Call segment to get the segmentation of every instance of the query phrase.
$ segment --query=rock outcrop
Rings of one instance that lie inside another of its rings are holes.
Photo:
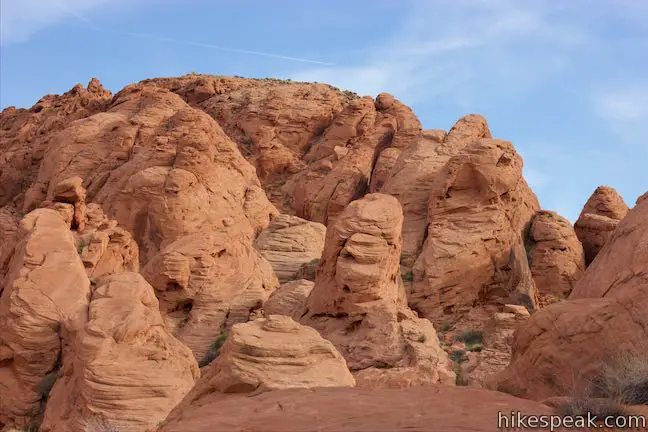
[[[412,111],[389,94],[384,93],[377,96],[375,101],[369,97],[362,98],[350,92],[343,92],[324,84],[300,83],[270,79],[260,80],[192,75],[179,78],[147,80],[142,84],[159,86],[177,93],[191,105],[209,113],[238,144],[241,152],[254,166],[270,199],[283,212],[328,225],[350,201],[359,197],[368,189],[374,163],[379,153],[390,145],[397,136],[422,129],[420,123]]]
[[[628,208],[623,199],[614,188],[606,186],[599,186],[590,197],[586,203],[579,217],[574,226],[575,231],[584,248],[586,264],[589,265],[607,242],[613,232],[621,219],[623,219],[628,212]]]
[[[452,156],[477,139],[490,137],[490,132],[486,121],[482,116],[471,114],[460,119],[453,127],[448,134],[438,130],[420,132],[408,147],[404,148],[384,182],[381,192],[397,197],[403,208],[404,217],[403,228],[403,251],[401,257],[401,262],[406,272],[410,272],[422,248],[426,235],[428,206],[430,195],[437,175]]]
[[[529,319],[530,315],[525,307],[518,305],[505,305],[502,312],[495,313],[485,324],[483,332],[483,339],[478,351],[471,347],[465,347],[473,350],[466,353],[468,358],[465,364],[459,364],[459,370],[462,378],[469,386],[482,387],[488,385],[493,376],[505,369],[510,363],[515,331],[525,322]]]
[[[648,256],[646,252],[648,225],[648,193],[638,200],[637,204],[623,220],[601,253],[587,270],[577,284],[569,299],[549,306],[535,313],[516,333],[511,364],[495,381],[500,390],[511,391],[521,396],[538,400],[553,396],[570,395],[582,391],[582,387],[600,372],[602,362],[626,350],[645,350],[645,342],[648,331],[648,297],[646,293],[648,269]]]
[[[301,279],[283,284],[271,294],[267,301],[263,305],[263,311],[266,316],[273,315],[282,315],[289,316],[298,321],[305,310],[306,301],[312,290],[314,285],[313,281]]]
[[[203,357],[215,339],[234,324],[248,321],[253,313],[260,310],[269,295],[280,285],[270,265],[250,243],[234,240],[225,233],[212,232],[189,235],[169,244],[142,269],[142,273],[155,289],[166,323],[178,339],[190,347],[199,361]]]
[[[164,325],[152,287],[138,273],[123,273],[106,277],[100,286],[94,289],[88,306],[85,325],[65,334],[66,343],[58,376],[49,396],[43,424],[39,430],[46,432],[85,432],[89,422],[98,421],[124,432],[139,432],[155,427],[190,390],[199,376],[198,367],[190,350],[171,335]]]
[[[381,152],[375,164],[371,177],[369,188],[369,192],[374,193],[381,192],[383,186],[385,181],[389,176],[399,157],[402,151],[402,150],[394,147],[390,147]]]
[[[54,201],[58,185],[67,179],[81,177],[86,191],[85,201],[100,204],[109,218],[117,220],[120,227],[132,233],[139,246],[141,263],[145,264],[159,252],[162,246],[186,236],[208,230],[227,232],[230,236],[251,242],[255,235],[269,224],[269,217],[277,211],[267,200],[254,171],[237,150],[236,146],[209,115],[188,106],[177,94],[152,86],[133,85],[118,93],[106,111],[75,122],[54,136],[44,151],[37,178],[26,192],[23,210],[28,210],[48,200]]]
[[[328,229],[325,248],[314,287],[308,299],[301,322],[318,330],[323,337],[331,341],[345,358],[351,370],[358,372],[357,378],[362,385],[403,386],[423,383],[452,382],[454,378],[446,353],[441,349],[434,328],[430,322],[419,318],[407,307],[405,293],[398,281],[401,244],[402,210],[396,198],[381,194],[370,194],[348,205],[335,224]]]
[[[302,265],[320,258],[323,250],[326,233],[326,227],[321,224],[304,220],[295,216],[283,215],[277,215],[271,222],[268,228],[262,231],[255,241],[254,246],[271,265],[281,283],[294,280]]]
[[[475,308],[519,302],[523,298],[527,306],[534,308],[534,289],[531,279],[525,276],[528,271],[527,258],[522,242],[523,232],[539,207],[538,201],[522,177],[522,160],[510,142],[485,138],[475,138],[459,153],[451,157],[433,180],[427,212],[427,237],[412,271],[413,284],[408,296],[411,307],[438,325],[459,319]],[[458,128],[448,134],[448,141],[464,140],[466,134],[474,136],[471,128],[466,132]],[[470,122],[469,126],[481,132],[484,127],[482,123]],[[497,306],[486,315],[488,316],[497,311]]]
[[[40,167],[59,131],[66,128],[74,121],[88,117],[105,109],[111,101],[112,95],[96,79],[92,79],[85,88],[79,84],[63,95],[48,95],[42,98],[30,109],[16,109],[12,107],[3,110],[0,117],[0,207],[13,203],[17,208],[22,209],[26,191],[36,178]]]
[[[606,246],[600,253],[578,282],[570,295],[570,299],[587,298],[614,297],[625,295],[632,295],[643,294],[648,286],[648,192],[637,199],[636,205],[621,221],[606,242]]]
[[[90,292],[90,282],[77,252],[74,238],[66,223],[54,209],[36,209],[21,220],[16,244],[0,287],[0,424],[24,429],[39,424],[51,385],[52,376],[56,375],[60,366],[63,347],[62,337],[64,333],[78,327],[83,321]]]
[[[202,404],[204,399],[213,393],[231,394],[258,394],[268,391],[292,388],[335,387],[354,387],[355,381],[348,369],[345,361],[330,342],[325,340],[312,328],[298,324],[291,317],[276,315],[242,324],[237,324],[233,327],[217,357],[206,370],[198,383],[170,415],[167,422],[183,416],[185,410],[196,404]]]
[[[159,432],[205,432],[217,430],[225,430],[233,432],[264,432],[271,431],[294,432],[313,432],[317,431],[336,432],[389,432],[403,430],[446,432],[490,432],[497,428],[498,412],[509,419],[513,411],[519,411],[524,415],[548,415],[554,412],[550,407],[536,402],[520,399],[501,393],[484,390],[437,385],[417,388],[399,389],[331,388],[282,390],[264,393],[253,397],[212,398],[186,408],[182,412],[182,416],[166,423],[160,428]]]
[[[585,269],[585,265],[583,248],[575,233],[573,228],[569,221],[554,212],[546,211],[540,211],[535,216],[529,230],[526,243],[531,272],[539,295],[543,300],[543,304],[566,298],[572,291],[575,285],[582,275]]]

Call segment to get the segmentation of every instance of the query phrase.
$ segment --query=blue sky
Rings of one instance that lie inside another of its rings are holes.
[[[203,0],[0,0],[0,106],[29,107],[46,93],[60,93],[95,76],[113,91],[148,77],[181,75],[188,72],[321,81],[371,97],[385,90],[412,106],[426,128],[449,128],[461,115],[475,112],[486,116],[495,136],[512,141],[525,160],[525,174],[545,209],[554,210],[574,221],[591,192],[601,183],[617,188],[631,207],[648,185],[648,0],[383,0],[269,1]]]

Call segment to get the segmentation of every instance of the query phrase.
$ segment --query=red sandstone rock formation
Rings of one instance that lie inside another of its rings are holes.
[[[613,188],[606,186],[600,186],[594,192],[585,205],[579,217],[574,226],[576,234],[583,245],[585,253],[586,264],[589,265],[607,242],[610,236],[613,232],[621,219],[623,219],[628,212],[628,208],[623,199]]]
[[[43,424],[39,430],[46,432],[85,432],[92,421],[99,421],[117,430],[127,432],[143,431],[155,427],[190,390],[199,376],[198,366],[190,350],[171,335],[164,325],[152,287],[138,273],[122,273],[106,277],[92,292],[84,324],[64,336],[66,344],[61,357],[62,365],[48,399]]]
[[[524,304],[531,308],[535,307],[535,288],[529,274],[526,254],[522,242],[522,235],[532,216],[539,208],[538,201],[522,177],[522,161],[509,142],[485,138],[476,138],[448,161],[436,174],[431,187],[427,213],[427,238],[413,268],[413,283],[408,298],[413,308],[440,326],[472,312],[475,307],[495,308],[487,313],[487,317],[497,310],[497,305],[508,303]],[[448,140],[465,139],[462,128],[456,127],[457,139],[451,130]],[[479,131],[483,130],[483,123],[469,122],[470,126],[478,126]]]
[[[304,220],[295,216],[283,215],[277,215],[267,228],[255,239],[254,246],[271,265],[281,283],[294,280],[301,266],[315,260],[319,260],[323,251],[326,227],[321,224]]]
[[[648,232],[648,193],[638,200],[637,204],[620,223],[604,249],[577,284],[568,301],[559,302],[537,312],[516,334],[511,365],[499,377],[496,384],[502,390],[514,391],[519,395],[537,400],[559,395],[571,395],[582,390],[582,386],[600,371],[602,361],[613,357],[623,350],[637,349],[645,352],[646,329],[648,329],[648,298],[645,294],[647,285],[648,259],[646,236]]]
[[[215,395],[183,410],[181,418],[176,418],[162,426],[159,432],[205,432],[217,430],[225,430],[233,432],[313,432],[317,431],[338,432],[389,432],[403,430],[446,432],[491,432],[497,429],[498,412],[510,416],[512,411],[538,415],[554,414],[553,409],[540,403],[520,399],[501,393],[484,390],[435,385],[426,387],[403,389],[328,388],[314,389],[293,389],[270,392],[251,397],[233,397],[223,398]]]
[[[575,233],[573,228],[567,220],[554,212],[540,211],[535,216],[529,231],[527,241],[528,256],[532,275],[540,297],[545,299],[544,303],[566,298],[571,293],[574,286],[582,275],[585,269],[585,265],[583,248]]]
[[[404,292],[398,281],[401,244],[402,210],[396,198],[381,194],[370,194],[348,205],[335,224],[328,229],[325,247],[314,288],[308,298],[301,322],[315,328],[336,346],[345,358],[351,370],[356,371],[359,385],[398,386],[437,382],[452,383],[454,378],[446,354],[441,348],[434,328],[428,320],[418,318],[407,306]]]
[[[347,367],[345,361],[330,342],[322,338],[314,329],[298,324],[288,316],[273,315],[269,317],[234,326],[229,334],[217,357],[204,371],[203,375],[192,390],[168,417],[166,422],[182,419],[193,406],[205,403],[212,395],[255,394],[276,390],[291,388],[337,387],[354,387],[355,381]]]

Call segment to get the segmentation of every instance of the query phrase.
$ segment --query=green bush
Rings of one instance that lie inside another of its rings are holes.
[[[464,343],[469,351],[474,351],[479,352],[483,347],[483,331],[477,330],[468,330],[455,338],[456,341]]]
[[[218,357],[220,350],[226,341],[227,337],[227,333],[223,332],[210,347],[201,360],[200,359],[199,366],[201,368],[210,364],[214,359]]]

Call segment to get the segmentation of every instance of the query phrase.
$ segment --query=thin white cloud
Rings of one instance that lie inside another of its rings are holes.
[[[5,45],[28,40],[32,35],[40,30],[67,20],[73,19],[84,26],[98,32],[130,37],[139,38],[192,46],[221,51],[279,59],[295,62],[306,63],[324,66],[334,66],[334,63],[300,57],[220,45],[211,43],[173,38],[167,36],[115,30],[100,25],[87,15],[104,6],[122,6],[126,4],[126,0],[0,0],[1,9],[0,20],[0,44]],[[129,5],[133,4],[136,0],[132,0]]]
[[[597,113],[602,119],[623,123],[645,122],[648,118],[648,84],[644,85],[637,85],[636,88],[604,92],[594,96],[594,106]]]
[[[55,25],[71,18],[82,19],[83,14],[89,13],[109,4],[113,5],[116,1],[104,0],[0,0],[0,45],[7,45],[28,40],[32,35],[45,28]],[[118,3],[123,3],[119,0]]]
[[[648,154],[644,141],[638,138],[648,136],[648,83],[636,83],[632,85],[625,85],[620,89],[597,91],[592,98],[592,106],[595,113],[598,117],[608,124],[610,128],[624,143],[629,144],[633,143]]]
[[[566,29],[552,19],[556,4],[541,2],[520,2],[509,0],[486,1],[476,0],[450,1],[442,0],[437,2],[415,2],[410,14],[404,21],[394,27],[392,39],[386,44],[378,46],[365,57],[344,67],[306,69],[293,74],[291,78],[304,81],[325,81],[342,88],[374,96],[377,91],[389,91],[411,105],[437,95],[449,98],[459,107],[469,107],[492,86],[497,85],[503,99],[507,96],[520,96],[521,90],[528,89],[546,76],[558,72],[566,66],[570,51],[587,39],[586,34],[577,28]],[[522,43],[539,41],[544,45],[543,50],[531,53],[519,48]]]

